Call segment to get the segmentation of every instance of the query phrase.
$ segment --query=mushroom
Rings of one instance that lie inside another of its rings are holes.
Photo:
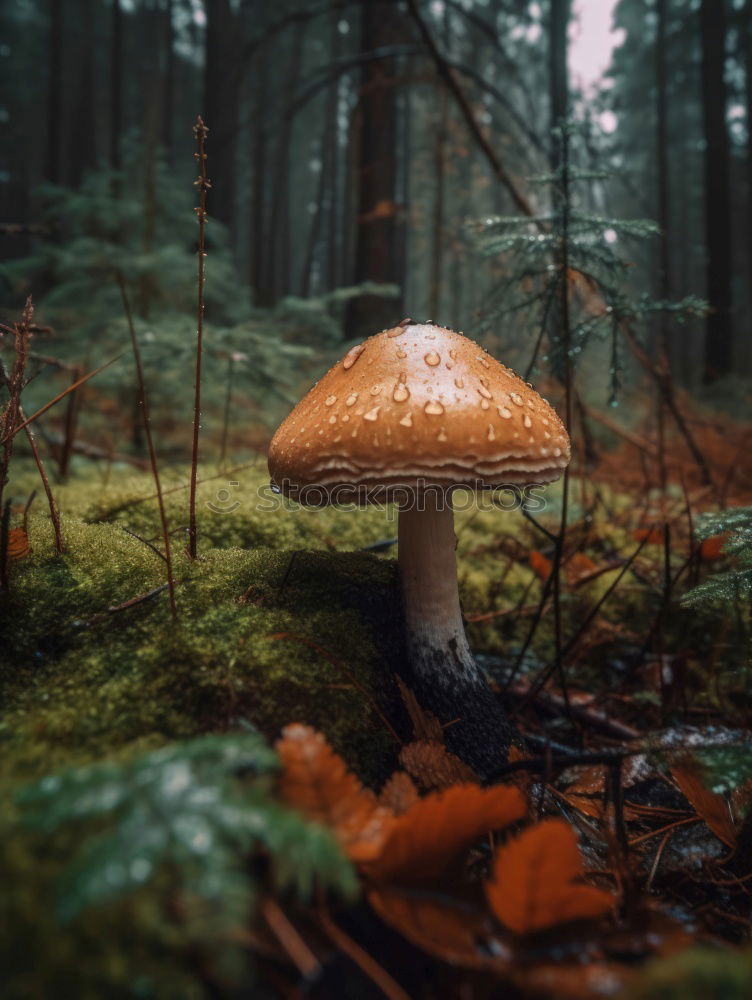
[[[529,385],[463,335],[430,323],[418,324],[409,319],[356,345],[311,389],[279,427],[270,445],[268,460],[273,487],[303,504],[393,502],[398,506],[398,562],[404,612],[408,661],[403,678],[425,708],[445,724],[447,745],[483,776],[500,764],[515,734],[473,657],[464,632],[457,582],[452,494],[457,487],[479,490],[547,483],[558,479],[570,458],[570,445],[566,429],[550,405]]]

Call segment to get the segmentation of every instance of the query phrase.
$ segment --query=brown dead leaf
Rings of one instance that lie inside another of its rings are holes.
[[[390,810],[396,815],[401,815],[419,801],[419,794],[410,775],[402,771],[396,771],[388,780],[381,790],[379,797],[379,803],[382,807]]]
[[[26,557],[30,551],[29,539],[26,529],[22,527],[16,527],[8,531],[7,538],[7,557],[9,561],[18,561]]]
[[[568,559],[564,566],[565,577],[568,585],[573,586],[599,570],[597,564],[585,554],[580,552],[575,552],[570,559]]]
[[[719,559],[723,554],[723,547],[728,538],[727,534],[722,534],[709,537],[703,540],[699,547],[699,555],[701,560],[706,561],[711,561]]]
[[[366,222],[389,218],[393,216],[397,213],[397,205],[392,201],[388,199],[381,199],[367,212],[360,215],[360,221]]]
[[[737,833],[729,805],[723,795],[717,794],[706,788],[700,779],[696,765],[688,758],[671,768],[671,775],[682,793],[713,833],[730,848],[736,845]]]
[[[441,878],[460,855],[487,832],[508,826],[526,815],[526,800],[516,787],[502,785],[486,788],[473,784],[463,784],[429,794],[393,823],[380,855],[365,867],[365,871],[374,882],[393,884],[413,884]]]
[[[381,919],[418,947],[443,961],[466,967],[481,968],[494,968],[499,971],[507,971],[512,959],[510,947],[496,935],[487,914],[461,901],[422,895],[411,895],[408,890],[390,890],[368,892],[368,901]]]
[[[532,550],[528,557],[530,566],[539,578],[545,582],[550,575],[553,567],[552,561],[537,550]]]
[[[656,527],[644,528],[637,529],[632,532],[632,536],[636,541],[648,544],[664,545],[664,535],[662,530]]]
[[[276,747],[282,766],[279,782],[280,793],[284,800],[311,819],[327,826],[333,831],[342,847],[351,859],[357,862],[368,861],[378,856],[395,819],[391,810],[379,805],[373,792],[363,787],[357,777],[348,771],[344,760],[331,749],[322,736],[310,727],[300,724],[292,724],[284,728]]]
[[[498,850],[494,862],[492,880],[486,884],[486,893],[492,910],[503,924],[517,934],[524,935],[574,920],[601,916],[613,908],[617,900],[611,893],[576,881],[584,874],[575,831],[560,819],[546,819],[525,831]]]
[[[400,762],[423,790],[430,790],[444,788],[463,783],[472,782],[478,783],[478,777],[468,765],[446,749],[442,743],[418,740],[403,747],[399,756]]]
[[[416,740],[430,741],[443,743],[443,729],[437,718],[429,712],[425,711],[419,704],[414,693],[398,675],[397,682],[399,691],[408,713],[413,727],[413,733]]]

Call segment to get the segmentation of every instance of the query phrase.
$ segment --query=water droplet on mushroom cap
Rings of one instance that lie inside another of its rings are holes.
[[[393,393],[393,398],[395,402],[404,402],[410,397],[410,393],[406,386],[403,383],[399,383]]]
[[[441,360],[440,355],[434,351],[429,351],[424,357],[425,362],[430,366],[434,367],[439,365]]]
[[[346,371],[352,368],[365,349],[365,344],[361,344],[355,346],[349,350],[342,363],[342,366]]]
[[[440,403],[436,401],[428,401],[424,407],[424,413],[431,415],[442,415],[445,411],[444,406]]]

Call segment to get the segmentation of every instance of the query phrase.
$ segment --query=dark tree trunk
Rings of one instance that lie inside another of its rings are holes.
[[[666,300],[670,297],[670,210],[669,187],[667,69],[666,34],[668,0],[656,0],[657,29],[656,38],[656,158],[657,192],[657,220],[660,227],[659,255],[656,286],[658,298]],[[668,354],[668,341],[665,315],[661,321],[661,347]]]
[[[659,300],[668,301],[670,294],[670,255],[669,250],[670,224],[668,141],[667,72],[666,34],[668,0],[657,0],[656,5],[657,24],[655,50],[656,94],[656,154],[657,220],[660,228],[656,274],[656,296]],[[665,434],[665,407],[662,392],[657,392],[656,411],[658,434],[658,458],[660,485],[664,494],[666,489]],[[670,348],[668,314],[664,311],[658,315],[657,353],[660,364],[670,369]]]
[[[79,74],[75,105],[72,110],[72,121],[69,129],[70,133],[68,182],[75,188],[79,185],[86,171],[94,166],[96,161],[96,129],[94,103],[95,85],[94,59],[95,55],[95,27],[94,23],[95,7],[93,0],[82,0],[79,9],[82,34],[81,47],[78,63]]]
[[[52,183],[60,182],[61,145],[62,87],[62,62],[63,40],[62,0],[50,0],[49,9],[49,36],[48,69],[46,157],[45,178]]]
[[[120,0],[112,0],[111,43],[110,70],[110,163],[113,168],[119,168],[121,160],[120,153],[120,143],[122,132],[122,65],[123,47],[122,14]]]
[[[749,2],[743,7],[740,29],[745,71],[745,93],[747,132],[746,156],[747,200],[746,252],[747,256],[747,313],[744,327],[748,329],[752,318],[752,8]],[[742,361],[745,371],[749,371],[752,363],[752,349],[751,338],[747,336]]]
[[[268,91],[268,58],[265,53],[260,53],[256,70],[256,98],[254,107],[253,140],[253,172],[251,204],[250,282],[254,292],[254,304],[262,305],[265,261],[268,250],[266,243],[267,230],[264,194],[265,190],[267,154],[266,131],[266,110]]]
[[[165,59],[162,110],[162,141],[167,162],[172,164],[173,142],[174,134],[173,119],[175,68],[173,0],[166,0],[165,14],[164,53]]]
[[[571,14],[571,0],[550,0],[549,49],[549,106],[551,135],[550,142],[550,158],[552,169],[560,165],[560,142],[553,130],[565,124],[569,111],[569,85],[567,60],[568,48],[568,30]]]
[[[367,281],[402,284],[403,278],[397,263],[403,257],[397,241],[404,238],[404,228],[398,221],[396,198],[397,166],[397,115],[396,82],[394,60],[368,61],[362,70],[357,135],[358,148],[357,153],[358,212],[354,278],[356,283]],[[394,6],[372,2],[362,6],[360,47],[363,54],[378,48],[399,43],[405,32],[401,12]],[[359,296],[351,301],[346,324],[348,338],[364,337],[401,319],[402,303],[377,296]]]
[[[700,11],[700,25],[702,52],[702,101],[705,147],[705,228],[706,250],[706,293],[711,309],[707,319],[704,359],[704,381],[709,383],[732,370],[732,267],[729,178],[730,168],[729,136],[726,119],[727,97],[725,78],[726,24],[725,0],[702,0]]]
[[[272,227],[269,235],[264,284],[260,292],[262,301],[272,303],[287,291],[290,251],[290,184],[291,164],[290,160],[294,120],[292,116],[286,115],[283,120],[278,139],[274,171],[266,183],[273,183],[272,209],[271,213]],[[300,75],[303,35],[302,27],[297,27],[294,34],[283,92],[288,95],[295,95]]]
[[[434,152],[435,186],[433,226],[433,242],[431,258],[431,269],[429,291],[429,315],[441,323],[440,315],[442,283],[443,253],[445,242],[445,196],[446,150],[449,107],[449,95],[445,86],[440,86],[438,93],[437,125]],[[445,52],[449,52],[450,42],[450,28],[448,8],[445,7],[443,17],[443,39]]]
[[[204,119],[209,130],[210,177],[212,182],[210,214],[229,228],[232,240],[235,234],[236,169],[240,74],[238,70],[242,37],[239,20],[232,0],[205,0],[206,22],[205,44]]]
[[[331,85],[326,98],[322,135],[320,145],[320,155],[321,167],[317,182],[316,207],[309,231],[307,248],[301,274],[301,294],[306,297],[311,294],[314,267],[318,262],[320,279],[316,292],[323,283],[328,291],[335,287],[336,280],[337,198],[338,135],[337,122],[337,109],[339,89],[338,78]],[[335,62],[339,55],[340,45],[340,35],[336,16],[332,20],[330,43],[330,61]],[[325,217],[327,221],[326,250],[326,271],[319,256]]]

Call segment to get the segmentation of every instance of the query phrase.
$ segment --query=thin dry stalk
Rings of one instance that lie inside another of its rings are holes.
[[[7,483],[15,435],[20,429],[25,428],[27,437],[48,501],[58,551],[61,555],[65,549],[62,534],[59,512],[35,439],[21,405],[21,396],[25,383],[25,369],[29,354],[30,333],[34,311],[33,301],[30,295],[26,302],[21,322],[14,324],[15,358],[12,371],[8,373],[0,362],[0,374],[9,394],[9,401],[3,416],[3,446],[0,464],[0,506],[4,488]],[[2,565],[0,576],[3,586],[7,588],[7,546],[4,546],[1,561]]]
[[[130,335],[136,368],[137,378],[141,400],[141,407],[143,422],[158,504],[165,552],[164,556],[166,564],[170,609],[173,618],[178,618],[175,597],[175,584],[172,565],[170,535],[162,491],[156,452],[151,431],[149,406],[140,352],[129,302],[122,275],[118,273],[117,279],[120,290]]]
[[[49,505],[50,515],[54,530],[57,550],[59,554],[63,554],[65,550],[59,512],[39,450],[31,427],[27,423],[25,430],[35,463],[37,467]],[[23,421],[25,417],[22,407],[19,407],[19,415]]]
[[[198,249],[197,253],[198,263],[197,338],[195,368],[193,430],[189,511],[189,554],[192,559],[197,558],[197,531],[196,502],[199,440],[201,413],[201,381],[203,346],[204,293],[205,275],[205,258],[206,194],[211,185],[206,174],[206,161],[205,142],[208,131],[200,115],[193,130],[197,143],[197,151],[194,155],[198,163],[199,175],[195,183],[199,193],[199,204],[196,208],[199,230]]]

